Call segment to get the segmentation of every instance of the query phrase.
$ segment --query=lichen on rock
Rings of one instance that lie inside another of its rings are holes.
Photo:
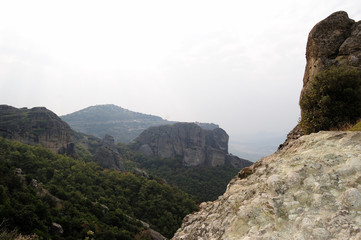
[[[302,137],[276,153],[257,162],[257,167],[251,166],[253,173],[242,179],[237,175],[227,187],[227,191],[214,202],[202,203],[199,211],[188,216],[184,219],[182,227],[178,230],[173,239],[225,239],[230,240],[261,239],[361,239],[361,161],[359,160],[361,149],[357,136],[358,132],[322,132]]]

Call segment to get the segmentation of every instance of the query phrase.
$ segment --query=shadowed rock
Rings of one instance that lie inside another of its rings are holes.
[[[228,154],[228,140],[229,138],[226,132],[220,128],[209,130],[202,129],[199,125],[192,123],[177,123],[175,124],[149,128],[133,141],[130,146],[134,149],[148,156],[154,157],[155,156],[163,158],[172,158],[181,157],[184,165],[187,166],[212,166],[231,165],[237,168],[242,168],[251,165],[251,162],[232,155]]]
[[[57,153],[66,154],[70,155],[74,154],[74,143],[73,132],[68,124],[63,121],[54,113],[43,107],[36,107],[31,109],[23,108],[20,109],[5,105],[0,105],[0,136],[6,138],[19,141],[26,144],[34,145],[39,144]]]

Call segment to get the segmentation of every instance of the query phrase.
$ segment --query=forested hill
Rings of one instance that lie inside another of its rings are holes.
[[[121,142],[128,143],[136,137],[148,127],[172,123],[157,116],[144,114],[128,110],[115,105],[108,105],[100,105],[92,106],[70,114],[61,117],[63,121],[67,122],[73,130],[103,138],[107,134],[111,135],[115,138],[116,142]]]
[[[97,239],[151,239],[150,235],[155,233],[136,219],[149,223],[153,229],[170,238],[181,224],[183,217],[196,209],[196,204],[188,194],[166,184],[162,180],[137,176],[133,174],[104,169],[94,162],[88,163],[55,153],[40,146],[32,146],[0,138],[0,221],[0,235],[7,231],[11,231],[16,228],[22,234],[36,234],[43,239],[86,239],[86,237]]]
[[[67,115],[61,116],[62,120],[68,123],[73,130],[102,138],[107,134],[112,135],[115,139],[116,142],[128,143],[138,136],[146,129],[152,126],[157,126],[175,123],[157,116],[135,112],[123,108],[112,104],[106,105],[98,105],[89,107]],[[219,126],[215,124],[201,123],[196,123],[203,128],[208,129],[213,129]]]

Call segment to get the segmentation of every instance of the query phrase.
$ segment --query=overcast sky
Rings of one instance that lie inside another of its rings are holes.
[[[298,98],[301,90],[305,63],[305,49],[308,33],[315,24],[335,11],[344,10],[356,21],[361,20],[361,6],[359,0],[272,0],[232,1],[224,0],[186,1],[159,0],[99,1],[48,1],[0,1],[0,103],[20,107],[44,106],[61,116],[92,105],[112,103],[134,111],[161,116],[167,120],[211,122],[216,123],[226,130],[232,139],[263,133],[286,135],[297,123],[299,116]]]

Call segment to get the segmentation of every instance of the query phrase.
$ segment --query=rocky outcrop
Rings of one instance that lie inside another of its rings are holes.
[[[361,145],[361,132],[320,132],[315,134],[304,136],[294,141],[278,152],[268,157],[262,159],[250,167],[244,169],[230,182],[225,193],[213,202],[205,202],[200,205],[200,211],[186,216],[181,227],[174,236],[173,240],[214,239],[240,240],[261,239],[295,239],[299,240],[314,239],[343,239],[352,240],[361,239],[361,163],[360,159]]]
[[[73,132],[67,123],[63,122],[56,114],[43,107],[38,107],[30,109],[24,108],[19,109],[5,105],[0,105],[0,136],[6,138],[19,141],[27,144],[34,145],[39,144],[57,153],[67,154],[70,155],[74,154],[74,145]]]
[[[113,137],[109,135],[105,135],[104,139],[102,140],[101,145],[97,150],[94,156],[94,161],[98,163],[103,167],[105,168],[118,170],[120,171],[124,171],[125,169],[121,163],[120,160],[120,155],[118,151],[114,142],[114,138]]]
[[[334,13],[314,26],[310,32],[308,38],[306,50],[306,64],[303,82],[303,87],[300,96],[300,102],[308,89],[316,74],[332,66],[346,66],[361,69],[361,21],[357,22],[349,18],[347,13],[343,11],[339,11]],[[288,135],[286,141],[280,145],[280,148],[284,147],[292,141],[298,138],[304,134],[298,124]]]
[[[134,149],[148,156],[155,156],[163,158],[172,158],[181,157],[184,165],[189,166],[217,166],[227,164],[239,168],[251,165],[251,162],[232,155],[228,154],[228,135],[223,129],[219,128],[211,130],[205,130],[195,123],[174,123],[176,124],[149,128],[133,141],[130,146]]]
[[[314,26],[309,34],[306,51],[306,59],[307,61],[303,81],[303,87],[300,98],[302,98],[314,76],[319,72],[334,65],[340,65],[351,66],[361,68],[361,21],[357,22],[349,18],[347,13],[343,11],[334,13]]]

